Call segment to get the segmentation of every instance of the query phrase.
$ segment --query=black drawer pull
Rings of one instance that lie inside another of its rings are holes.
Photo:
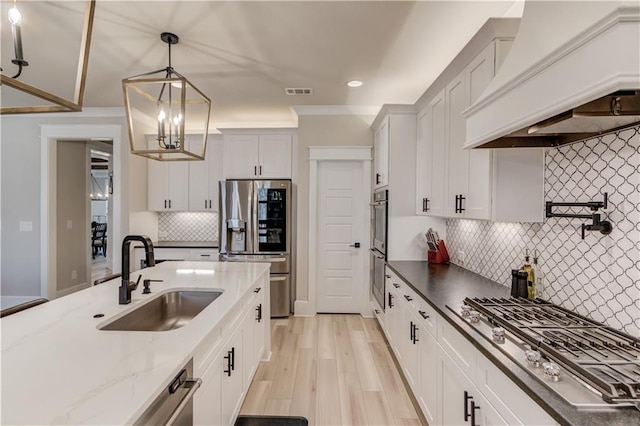
[[[424,319],[429,319],[430,317],[431,316],[427,315],[425,311],[418,311],[419,313],[423,318]]]
[[[413,300],[409,295],[404,295],[404,297],[408,302],[409,300],[409,302]]]
[[[261,291],[261,287],[254,289],[254,293],[259,293]]]
[[[393,285],[395,288],[399,288],[401,286],[399,284],[395,283],[393,283]]]
[[[390,293],[388,293],[388,304],[389,308],[392,308],[393,306],[393,295]]]

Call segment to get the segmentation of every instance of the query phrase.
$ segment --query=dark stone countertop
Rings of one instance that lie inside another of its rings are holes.
[[[217,241],[154,241],[153,244],[154,248],[174,248],[197,249],[215,249],[219,247]],[[143,246],[138,244],[134,248],[143,248]]]
[[[493,281],[455,265],[445,265],[429,264],[425,261],[389,261],[388,266],[430,304],[445,319],[474,344],[477,349],[492,362],[557,421],[561,424],[586,426],[591,425],[625,426],[630,425],[640,425],[640,410],[630,407],[592,410],[576,409],[515,363],[469,325],[448,309],[447,305],[458,311],[465,297],[509,297],[510,289]]]

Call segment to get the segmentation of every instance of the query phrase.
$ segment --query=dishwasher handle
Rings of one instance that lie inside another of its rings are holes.
[[[183,387],[190,388],[188,392],[176,408],[168,420],[166,424],[169,426],[173,425],[182,413],[182,412],[191,401],[193,398],[196,392],[200,387],[202,383],[202,379],[198,378],[193,379],[186,379],[183,383]]]

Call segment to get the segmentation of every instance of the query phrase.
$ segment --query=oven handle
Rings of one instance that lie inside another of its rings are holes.
[[[380,260],[384,260],[386,258],[383,255],[379,254],[380,253],[376,250],[372,248],[371,247],[369,251],[376,257],[376,258]]]
[[[169,425],[173,425],[180,416],[186,407],[192,400],[196,392],[200,387],[203,381],[199,378],[194,379],[188,379],[183,383],[189,388],[188,392],[179,404],[175,409],[166,424]]]

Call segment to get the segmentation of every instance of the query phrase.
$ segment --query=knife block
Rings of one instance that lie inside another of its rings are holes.
[[[438,244],[438,250],[428,250],[427,255],[427,259],[429,263],[440,264],[448,264],[450,260],[446,247],[443,240],[440,240]]]

